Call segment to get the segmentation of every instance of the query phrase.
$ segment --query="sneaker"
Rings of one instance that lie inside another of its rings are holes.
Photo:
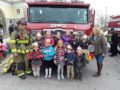
[[[47,79],[48,77],[46,74],[44,78]]]
[[[51,79],[51,75],[49,75],[48,78]]]
[[[71,81],[75,79],[74,78],[70,78]]]
[[[68,78],[67,76],[67,80],[70,80],[69,76]]]
[[[79,80],[82,81],[82,75],[80,75]]]
[[[37,79],[37,76],[34,76],[34,79]]]
[[[63,74],[62,76],[61,74],[61,79],[64,80],[65,79]]]
[[[57,79],[60,80],[60,76],[58,76]]]

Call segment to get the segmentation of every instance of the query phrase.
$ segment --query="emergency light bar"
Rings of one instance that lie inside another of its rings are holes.
[[[84,1],[78,0],[34,0],[34,2],[64,2],[77,3],[84,3]]]

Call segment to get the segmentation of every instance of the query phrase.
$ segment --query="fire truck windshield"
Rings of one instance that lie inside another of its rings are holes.
[[[29,14],[29,22],[36,23],[54,23],[69,24],[86,24],[88,21],[88,8],[77,8],[73,7],[75,8],[66,7],[68,8],[64,7],[30,7]]]

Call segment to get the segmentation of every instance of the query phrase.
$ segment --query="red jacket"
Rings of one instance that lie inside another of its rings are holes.
[[[38,51],[32,50],[29,55],[29,59],[32,60],[42,59],[43,57],[42,53],[41,53],[39,49]]]
[[[3,52],[1,44],[0,46],[0,58],[4,57],[3,56]]]

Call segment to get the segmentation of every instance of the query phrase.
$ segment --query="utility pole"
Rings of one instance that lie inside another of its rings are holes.
[[[107,7],[105,7],[105,25],[104,29],[106,32],[107,26]]]

